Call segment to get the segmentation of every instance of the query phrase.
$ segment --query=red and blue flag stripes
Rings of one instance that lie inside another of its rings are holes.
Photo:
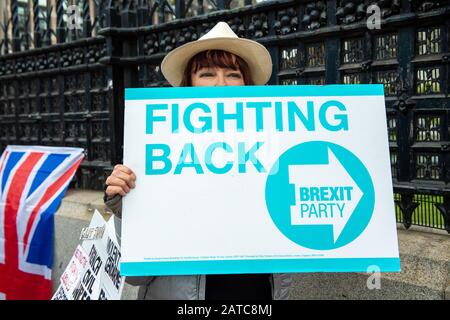
[[[51,273],[53,258],[54,214],[59,206],[67,188],[83,158],[83,149],[75,148],[28,146],[8,146],[0,158],[0,298],[13,299],[50,299],[52,294]]]

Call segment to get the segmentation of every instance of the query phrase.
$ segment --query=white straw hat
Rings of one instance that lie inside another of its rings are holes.
[[[169,52],[163,60],[161,64],[161,70],[164,76],[171,85],[175,87],[180,86],[186,66],[191,58],[202,51],[211,50],[223,50],[234,54],[240,57],[248,64],[253,82],[257,85],[263,85],[267,83],[272,73],[272,62],[271,57],[267,49],[262,45],[254,41],[243,38],[239,38],[225,22],[218,22],[211,30],[199,39],[183,45]]]

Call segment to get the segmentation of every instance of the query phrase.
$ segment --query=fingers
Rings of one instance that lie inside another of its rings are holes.
[[[127,193],[130,191],[130,187],[128,185],[126,181],[113,175],[112,175],[107,178],[106,183],[109,186],[113,186],[123,188],[121,189]]]
[[[133,171],[127,167],[121,164],[119,164],[114,167],[114,171],[120,171],[130,175],[132,175],[130,174],[134,175]]]
[[[134,174],[135,173],[129,174],[119,170],[114,170],[112,174],[112,176],[113,176],[124,181],[125,181],[128,186],[128,187],[133,188],[135,187],[135,183],[136,177]]]
[[[113,196],[117,194],[124,196],[130,191],[130,189],[135,187],[136,176],[130,168],[120,164],[115,166],[113,171],[109,177],[106,180],[107,189],[105,191],[108,196]]]
[[[120,194],[123,198],[126,194],[126,193],[121,187],[115,186],[108,186],[105,192],[109,196],[115,196],[113,195]]]

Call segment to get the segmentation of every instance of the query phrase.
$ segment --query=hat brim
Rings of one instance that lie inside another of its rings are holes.
[[[198,53],[208,50],[223,50],[235,54],[244,60],[248,64],[254,85],[263,85],[267,83],[270,78],[272,71],[272,59],[267,49],[262,45],[252,40],[241,38],[218,37],[216,38],[194,41],[183,45],[169,52],[163,60],[161,64],[161,71],[168,82],[175,87],[180,86],[186,66],[190,59]]]

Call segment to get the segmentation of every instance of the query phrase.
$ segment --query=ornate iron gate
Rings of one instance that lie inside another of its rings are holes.
[[[330,0],[326,1],[284,0],[255,3],[250,0],[192,0],[186,1],[148,0],[89,0],[79,1],[83,30],[68,30],[66,9],[72,0],[47,0],[55,6],[40,7],[38,0],[10,0],[10,18],[4,21],[0,61],[0,151],[8,144],[33,144],[78,146],[86,149],[87,158],[74,182],[75,187],[100,189],[113,164],[121,163],[123,135],[123,96],[125,87],[167,86],[159,70],[160,63],[169,50],[204,35],[217,21],[227,21],[239,36],[255,39],[269,49],[274,62],[274,71],[269,84],[332,84],[383,83],[385,87],[392,174],[395,188],[398,220],[408,227],[413,224],[445,229],[450,232],[450,102],[449,98],[450,62],[450,1],[388,0]],[[373,4],[377,5],[381,15],[381,28],[370,30],[367,25],[374,16],[366,9]],[[29,9],[21,16],[19,10],[25,1]],[[56,24],[50,20],[51,12],[56,12]]]

